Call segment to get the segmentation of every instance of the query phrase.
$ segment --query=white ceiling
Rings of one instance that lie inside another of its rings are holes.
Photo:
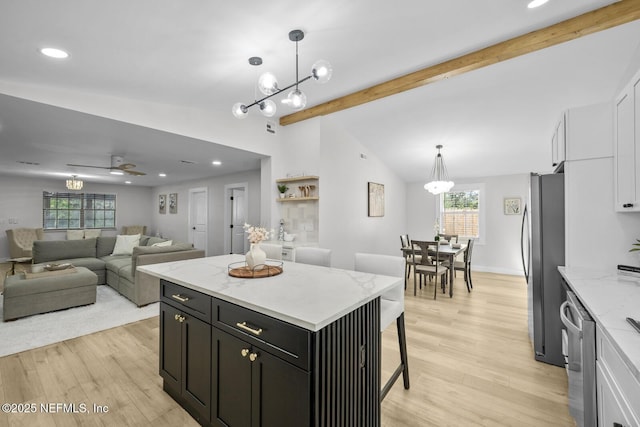
[[[253,100],[256,70],[246,62],[250,56],[260,56],[265,60],[259,71],[273,71],[283,86],[295,81],[295,46],[286,35],[298,27],[307,34],[300,44],[300,73],[306,75],[315,59],[328,59],[334,66],[334,76],[327,85],[303,84],[311,106],[612,3],[600,0],[554,0],[535,10],[526,9],[527,0],[456,1],[404,0],[400,2],[320,0],[301,2],[292,0],[231,2],[150,0],[60,0],[53,2],[25,0],[0,3],[0,81],[65,89],[192,107],[229,114],[232,103]],[[452,177],[484,176],[550,170],[550,137],[554,122],[565,108],[613,99],[634,58],[640,57],[640,21],[625,25],[443,81],[327,116],[351,133],[409,183],[426,179],[431,169],[436,144],[444,144],[443,156]],[[261,156],[196,140],[6,96],[0,94],[0,172],[15,174],[79,174],[88,180],[119,182],[101,170],[70,168],[65,163],[109,165],[111,154],[119,154],[149,176],[133,179],[137,185],[154,185],[256,168]],[[65,48],[72,56],[64,61],[45,58],[37,50],[46,46]],[[214,169],[209,161],[221,158],[224,166]],[[167,172],[167,180],[158,182],[157,172]],[[17,161],[41,163],[33,167]],[[277,115],[289,113],[283,105]]]

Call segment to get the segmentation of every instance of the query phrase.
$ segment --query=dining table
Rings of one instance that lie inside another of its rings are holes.
[[[453,297],[454,271],[455,271],[453,267],[456,256],[465,251],[467,247],[467,244],[457,244],[445,243],[447,244],[439,243],[439,255],[448,257],[450,269],[451,269],[449,276],[449,293],[450,297]],[[414,249],[411,247],[402,247],[401,250],[405,259],[413,253],[414,253]],[[416,248],[415,253],[416,255],[421,254],[420,249]],[[435,250],[430,254],[435,256]],[[406,276],[405,278],[405,285],[406,283]]]

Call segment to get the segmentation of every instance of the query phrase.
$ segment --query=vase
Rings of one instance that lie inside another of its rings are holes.
[[[248,267],[253,270],[260,270],[263,268],[266,261],[266,254],[260,247],[259,243],[252,243],[249,251],[246,255],[246,262]]]

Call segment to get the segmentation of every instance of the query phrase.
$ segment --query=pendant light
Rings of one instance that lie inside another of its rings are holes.
[[[247,105],[241,102],[234,104],[232,108],[232,112],[235,117],[241,119],[247,116],[249,108],[255,105],[258,105],[263,115],[270,117],[276,113],[276,105],[270,98],[283,92],[292,89],[287,96],[282,102],[295,110],[301,110],[306,106],[307,98],[305,94],[300,90],[299,85],[310,79],[312,79],[321,84],[325,83],[330,80],[333,71],[329,62],[325,60],[319,60],[314,63],[311,70],[311,74],[301,79],[299,78],[298,55],[298,42],[304,38],[304,32],[301,30],[293,30],[289,32],[289,39],[296,43],[296,82],[280,89],[276,76],[269,72],[263,73],[258,79],[257,86],[261,93],[266,96]],[[258,57],[253,57],[248,60],[251,65],[258,65],[262,64],[262,59]]]
[[[424,188],[431,193],[435,195],[447,192],[454,186],[454,182],[449,180],[446,168],[440,151],[443,146],[438,144],[435,148],[439,151],[436,156],[434,166],[431,175],[431,180],[423,186]]]
[[[70,190],[80,191],[83,187],[83,181],[78,179],[76,179],[78,175],[72,175],[72,179],[66,180],[66,188]]]

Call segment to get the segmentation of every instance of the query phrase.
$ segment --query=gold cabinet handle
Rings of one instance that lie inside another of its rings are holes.
[[[249,353],[249,349],[242,349],[241,352],[242,357],[246,357]]]
[[[252,328],[247,325],[247,322],[240,322],[236,323],[237,328],[238,327],[255,335],[260,336],[263,331],[261,328],[255,329]]]
[[[258,354],[256,353],[251,353],[249,356],[250,361],[253,362],[258,358]]]
[[[173,298],[181,302],[185,302],[189,300],[189,298],[187,297],[183,297],[179,294],[172,294],[172,298]]]

